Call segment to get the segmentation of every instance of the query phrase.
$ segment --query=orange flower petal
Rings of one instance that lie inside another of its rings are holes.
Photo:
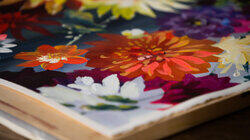
[[[54,47],[56,50],[60,50],[60,52],[65,52],[66,53],[68,51],[76,50],[77,48],[77,46],[75,45],[59,45]]]
[[[88,61],[87,59],[83,57],[79,57],[75,56],[75,57],[66,58],[68,59],[63,61],[63,62],[69,64],[80,64],[84,63]]]
[[[176,57],[182,59],[186,61],[188,61],[195,64],[199,64],[208,63],[203,60],[199,58],[191,56],[178,56],[180,57]]]
[[[183,71],[198,71],[198,69],[193,67],[186,62],[180,59],[176,58],[170,58],[170,60],[174,62],[176,65],[177,63],[176,68],[177,68]]]
[[[194,54],[194,56],[201,57],[206,57],[216,54],[218,54],[218,52],[214,52],[202,51],[196,51]]]
[[[42,64],[43,63],[38,61],[34,60],[36,61],[29,61],[22,63],[16,66],[29,67],[34,67],[38,66]]]
[[[142,72],[143,70],[146,74],[147,72],[149,76],[152,76],[153,75],[155,70],[159,65],[159,63],[158,62],[154,62],[142,68]]]
[[[162,70],[157,70],[157,72],[163,75],[170,75],[171,76],[172,75],[172,71],[170,67],[169,66],[167,61],[165,61],[162,66]]]
[[[181,40],[177,43],[173,45],[170,46],[169,49],[174,49],[182,47],[187,45],[191,42],[190,41],[189,39],[185,39]]]
[[[37,52],[39,52],[43,54],[51,53],[55,53],[56,51],[57,50],[53,47],[49,45],[42,45],[37,48]]]
[[[79,49],[75,52],[77,53],[73,55],[82,55],[88,52],[88,50],[84,49]]]
[[[59,61],[58,63],[45,63],[41,64],[41,67],[46,70],[53,70],[63,67],[64,63],[63,65],[63,62]]]
[[[29,60],[36,60],[40,53],[36,52],[22,52],[16,55],[15,56],[14,58],[18,59]]]
[[[142,64],[137,64],[139,65],[136,65],[132,67],[125,70],[125,73],[128,74],[137,70],[142,67]]]

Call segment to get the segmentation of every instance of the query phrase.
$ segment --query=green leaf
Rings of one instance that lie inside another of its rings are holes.
[[[63,103],[61,104],[67,107],[75,107],[75,105],[71,104]]]
[[[68,10],[67,9],[66,14],[69,18],[76,18],[81,20],[85,20],[93,22],[93,15],[89,12],[78,11],[72,10]]]
[[[136,100],[132,100],[128,98],[124,98],[120,96],[114,95],[110,95],[106,96],[98,96],[101,98],[107,101],[115,102],[126,103],[137,103],[137,101]]]
[[[92,110],[117,110],[124,111],[136,109],[138,108],[137,106],[123,105],[119,105],[119,106],[108,104],[100,103],[96,105],[86,105],[82,106],[83,110],[85,108]]]
[[[247,79],[247,81],[250,81],[250,75],[244,76],[245,79]]]
[[[67,24],[70,28],[71,26],[73,31],[78,33],[83,34],[94,32],[99,32],[104,30],[102,28],[98,28],[86,27],[82,25],[74,24]]]
[[[249,62],[248,62],[244,65],[243,66],[246,72],[249,72]]]

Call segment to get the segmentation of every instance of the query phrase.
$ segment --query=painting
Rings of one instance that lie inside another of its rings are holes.
[[[73,118],[77,117],[89,127],[107,136],[112,136],[133,129],[133,128],[170,115],[179,111],[183,111],[212,99],[229,95],[239,91],[249,89],[250,85],[249,65],[250,57],[250,32],[249,10],[241,0],[216,0],[212,1],[206,0],[68,0],[1,0],[0,6],[0,84],[14,89],[30,96],[36,95],[36,99],[40,100],[62,112],[67,110],[67,114]]]

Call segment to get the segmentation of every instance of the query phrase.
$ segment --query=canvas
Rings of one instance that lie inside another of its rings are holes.
[[[250,31],[249,13],[243,2],[235,0],[229,1],[218,0],[214,1],[172,0],[55,0],[48,1],[16,0],[11,1],[3,0],[0,4],[1,8],[0,19],[0,84],[9,87],[41,101],[66,114],[102,134],[110,137],[133,129],[138,126],[148,123],[187,109],[213,99],[249,89]]]

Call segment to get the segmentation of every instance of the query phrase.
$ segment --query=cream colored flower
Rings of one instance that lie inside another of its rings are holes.
[[[102,16],[110,11],[111,11],[112,15],[117,18],[121,16],[125,19],[129,20],[133,18],[137,12],[143,15],[149,16],[152,17],[156,17],[155,13],[153,12],[152,8],[159,11],[168,12],[173,12],[177,11],[174,9],[186,9],[190,7],[186,5],[181,3],[182,2],[189,2],[194,0],[81,0],[84,4],[82,8],[85,9],[97,9],[98,16]]]
[[[144,36],[145,31],[144,31],[140,29],[134,29],[130,30],[125,30],[121,32],[123,33],[120,33],[130,39],[135,39],[140,38]]]
[[[237,39],[233,37],[226,37],[222,38],[220,42],[212,46],[218,47],[224,50],[224,53],[218,55],[220,64],[219,64],[218,68],[222,68],[224,69],[220,72],[222,73],[226,73],[229,70],[232,65],[234,65],[236,66],[236,70],[234,74],[234,76],[238,76],[240,75],[240,71],[243,71],[244,69],[243,65],[250,61],[250,35],[245,36],[247,37],[241,39]]]

